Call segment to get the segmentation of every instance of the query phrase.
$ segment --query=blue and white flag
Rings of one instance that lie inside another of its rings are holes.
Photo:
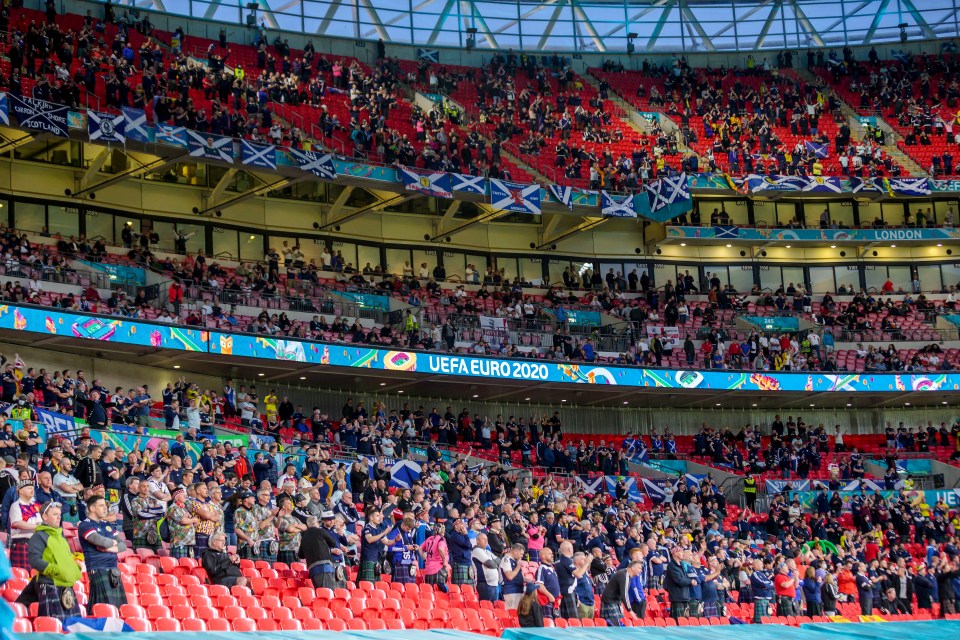
[[[241,163],[245,165],[275,170],[277,165],[275,156],[276,148],[274,145],[262,145],[251,142],[247,140],[241,140]]]
[[[805,148],[807,153],[811,154],[817,158],[824,159],[828,157],[828,149],[827,145],[811,142],[805,142]]]
[[[215,160],[232,163],[234,159],[233,145],[234,139],[230,137],[195,131],[187,129],[187,135],[189,152],[191,157]]]
[[[10,122],[9,117],[9,102],[6,93],[0,92],[0,125],[9,126]]]
[[[615,497],[618,482],[622,477],[626,491],[626,498],[633,503],[643,503],[643,495],[637,487],[635,478],[631,477],[613,476],[604,476],[606,482],[608,494]]]
[[[127,139],[138,142],[145,143],[151,143],[155,142],[155,132],[153,128],[148,126],[146,111],[123,106],[122,111],[125,118],[125,134]]]
[[[536,184],[519,184],[491,178],[489,181],[491,201],[490,203],[493,208],[506,211],[512,211],[537,215],[541,215],[540,192],[540,186]]]
[[[719,240],[735,240],[740,237],[740,228],[730,225],[726,225],[713,228],[713,237]]]
[[[843,193],[841,178],[835,177],[813,176],[806,179],[807,183],[803,186],[802,191],[809,193]]]
[[[184,148],[188,148],[187,131],[185,127],[168,125],[169,124],[157,123],[156,132],[155,136],[156,142],[172,146]]]
[[[605,191],[601,191],[601,212],[604,217],[637,218],[637,213],[633,207],[633,197],[629,196],[614,196]]]
[[[775,495],[783,492],[789,489],[795,491],[807,491],[812,489],[810,481],[808,480],[797,479],[788,481],[784,480],[767,480],[765,484],[768,495]]]
[[[605,490],[606,483],[603,476],[593,478],[580,475],[582,476],[575,476],[579,486],[581,495],[592,495],[596,496],[602,494]]]
[[[679,481],[676,479],[662,478],[641,478],[644,491],[654,504],[671,503]]]
[[[899,50],[891,50],[891,56],[896,60],[904,64],[909,64],[911,55],[908,51]]]
[[[573,191],[572,187],[549,184],[549,189],[551,196],[562,204],[571,209],[573,208],[573,203],[572,199]]]
[[[417,48],[417,59],[420,60],[432,63],[439,63],[439,49]]]
[[[688,473],[683,476],[683,478],[689,488],[699,492],[700,487],[700,483],[705,477],[706,479],[706,474],[700,474]]]
[[[63,619],[63,629],[66,633],[115,632],[135,632],[134,628],[128,625],[121,618],[88,618],[76,616],[71,616]]]
[[[61,137],[69,137],[69,128],[68,119],[69,107],[29,97],[20,97],[9,95],[10,104],[20,127],[49,133]]]
[[[686,173],[682,173],[675,176],[665,176],[645,186],[649,201],[649,218],[659,222],[664,222],[692,210],[692,201]]]
[[[123,114],[117,115],[87,110],[89,140],[94,141],[125,143],[126,139],[125,131],[126,127],[126,120]]]
[[[481,176],[473,176],[466,174],[452,173],[449,174],[451,185],[451,190],[455,192],[474,193],[472,194],[486,195],[486,188],[485,179]]]
[[[336,169],[332,154],[325,154],[312,151],[292,149],[287,149],[300,169],[309,172],[318,177],[328,180],[334,180],[337,176]]]
[[[448,173],[423,171],[401,167],[397,168],[399,178],[407,191],[415,191],[430,196],[442,198],[451,198],[450,179]]]
[[[406,460],[399,460],[390,467],[390,486],[393,486],[405,489],[411,489],[416,482],[420,479],[422,470],[420,465],[414,461]]]
[[[928,178],[890,178],[885,180],[889,192],[896,195],[917,196],[929,196],[931,193],[930,183]]]

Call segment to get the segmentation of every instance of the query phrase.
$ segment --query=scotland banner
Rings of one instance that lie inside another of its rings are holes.
[[[124,114],[116,115],[88,110],[87,114],[89,141],[114,142],[124,144],[126,139],[125,132],[126,123]]]
[[[574,476],[582,495],[592,495],[596,496],[604,493],[606,485],[604,477],[600,476],[601,477],[592,478],[588,476]]]
[[[912,196],[929,196],[931,193],[930,182],[928,178],[890,178],[884,180],[888,192],[895,195]]]
[[[450,179],[448,174],[441,172],[429,172],[406,168],[401,166],[397,170],[400,180],[407,191],[416,191],[429,196],[444,198],[451,198]]]
[[[148,127],[147,118],[145,111],[128,107],[121,108],[125,118],[125,135],[127,139],[138,142],[145,143],[151,143],[155,142],[155,132],[152,127]]]
[[[417,48],[417,59],[420,60],[432,63],[439,63],[439,49]]]
[[[636,479],[632,477],[614,476],[605,476],[607,492],[610,496],[617,497],[617,486],[622,478],[626,492],[625,497],[633,503],[644,504],[643,496],[636,484]]]
[[[540,186],[536,184],[527,185],[503,181],[491,178],[489,181],[491,201],[491,206],[496,209],[506,211],[512,211],[537,215],[541,215],[540,192]]]
[[[215,160],[232,163],[234,158],[233,147],[234,139],[231,137],[199,132],[187,129],[187,135],[189,152],[191,157]]]
[[[673,502],[673,496],[676,490],[678,483],[678,479],[664,478],[642,478],[644,491],[653,503],[657,504]]]
[[[820,159],[824,159],[828,157],[828,149],[826,145],[812,142],[804,142],[805,149],[808,154]]]
[[[179,126],[174,126],[160,123],[157,125],[155,137],[157,143],[184,148],[188,148],[187,131],[185,127]]]
[[[321,154],[313,151],[309,151],[293,149],[288,149],[288,151],[295,161],[300,169],[311,173],[318,177],[328,180],[336,180],[337,174],[332,155],[328,154]]]
[[[399,460],[390,467],[390,477],[389,486],[393,486],[405,489],[412,489],[413,485],[420,480],[422,469],[418,463],[410,460]]]
[[[10,122],[9,117],[9,105],[8,98],[6,93],[0,93],[0,125],[9,126]]]
[[[736,226],[726,226],[714,226],[714,237],[718,239],[737,239],[739,236],[739,228]]]
[[[633,198],[630,196],[619,197],[610,195],[605,191],[601,191],[601,212],[604,217],[633,218],[637,218],[637,213],[633,207]]]
[[[638,199],[645,195],[648,199],[648,206],[643,208],[644,215],[658,222],[664,222],[673,218],[691,211],[693,207],[686,172],[675,176],[662,178],[645,186],[646,194],[640,194],[635,200],[635,207]]]
[[[241,140],[241,163],[245,165],[274,170],[276,169],[276,159],[275,155],[276,147],[273,145],[264,145],[256,144],[246,140]]]
[[[486,190],[485,179],[481,176],[473,176],[466,174],[453,173],[449,174],[451,185],[451,190],[455,192],[471,193],[481,195],[486,195]]]
[[[40,99],[20,97],[9,95],[11,105],[20,127],[47,132],[60,137],[69,137],[68,114],[69,110],[68,106],[51,103]]]
[[[562,204],[571,209],[573,208],[573,203],[572,199],[573,191],[572,187],[561,186],[552,184],[549,187],[549,191],[551,196]],[[635,212],[633,218],[636,215]]]
[[[805,178],[790,176],[767,176],[756,174],[752,174],[745,177],[743,181],[745,191],[754,193],[765,191],[802,191],[808,182]]]
[[[806,179],[808,183],[802,187],[802,191],[809,193],[842,193],[842,182],[840,178],[834,177],[829,177],[815,176]]]

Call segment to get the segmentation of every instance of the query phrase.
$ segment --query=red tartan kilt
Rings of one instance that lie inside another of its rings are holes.
[[[29,563],[28,552],[28,545],[26,541],[13,543],[9,551],[9,558],[12,566],[25,569],[29,571],[31,567]]]

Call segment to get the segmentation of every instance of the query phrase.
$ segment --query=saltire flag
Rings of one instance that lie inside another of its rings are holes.
[[[442,172],[432,172],[420,171],[400,166],[397,169],[400,179],[407,191],[416,191],[429,196],[444,198],[452,198],[449,174]]]
[[[551,195],[557,201],[571,209],[573,208],[573,203],[572,199],[573,191],[572,187],[563,186],[551,184],[548,188]]]
[[[802,191],[807,184],[807,179],[799,177],[778,175],[772,176],[768,176],[757,174],[749,174],[744,180],[744,184],[749,192],[774,191]]]
[[[10,104],[20,127],[49,133],[64,138],[69,137],[69,128],[68,119],[69,107],[34,98],[9,95]]]
[[[650,478],[641,478],[644,491],[653,503],[658,504],[672,502],[674,493],[677,486],[678,481],[674,479],[658,478],[654,479]]]
[[[191,130],[187,130],[188,146],[191,157],[215,160],[232,163],[234,159],[233,146],[234,139],[230,137]]]
[[[0,125],[8,126],[10,125],[9,114],[9,102],[6,93],[0,92]]]
[[[818,158],[824,159],[828,157],[828,150],[827,145],[806,141],[804,144],[806,152]]]
[[[810,193],[842,193],[842,182],[840,178],[832,177],[814,176],[807,179],[807,184],[803,186],[802,191]]]
[[[125,133],[126,125],[126,119],[123,114],[117,115],[88,110],[87,113],[89,139],[93,141],[125,143],[126,137]]]
[[[155,137],[156,142],[172,146],[184,148],[188,148],[187,131],[185,127],[158,123],[156,128]]]
[[[701,481],[706,478],[706,474],[700,474],[686,473],[683,478],[686,482],[689,488],[699,491]]]
[[[849,182],[852,193],[871,192],[881,192],[885,190],[881,182],[879,185],[877,179],[873,178],[868,178],[850,177]]]
[[[307,150],[291,149],[288,150],[300,169],[309,172],[318,177],[328,180],[334,180],[337,176],[336,169],[332,154],[325,154]]]
[[[643,496],[636,484],[636,479],[632,477],[612,476],[604,476],[606,483],[607,493],[612,496],[617,496],[616,491],[618,483],[622,477],[626,491],[626,497],[630,502],[637,503],[643,503]]]
[[[105,632],[133,632],[136,630],[127,624],[122,619],[110,617],[108,618],[88,618],[77,616],[71,616],[63,619],[63,628],[64,632],[72,634],[76,633]]]
[[[155,142],[155,132],[152,127],[148,127],[146,111],[123,106],[122,110],[125,118],[125,134],[127,139],[143,143],[151,143]]]
[[[692,202],[686,172],[670,177],[663,177],[645,187],[649,200],[650,219],[660,222],[664,222],[692,210]]]
[[[637,441],[636,449],[632,457],[632,461],[644,464],[649,463],[649,451],[642,439]]]
[[[417,48],[417,59],[433,63],[439,64],[439,49]]]
[[[275,170],[277,166],[275,152],[277,148],[273,145],[262,145],[251,142],[247,140],[241,140],[241,161],[243,165]]]
[[[481,195],[486,195],[486,188],[485,179],[481,176],[473,176],[466,174],[452,173],[449,174],[452,191],[457,192],[471,193]]]
[[[420,479],[422,470],[419,464],[410,460],[398,460],[390,469],[390,485],[404,489],[412,489],[413,485]]]
[[[864,478],[865,479],[860,479],[860,490],[875,491],[881,491],[885,488],[876,482],[876,481]]]
[[[807,491],[812,489],[811,484],[809,480],[799,480],[786,481],[782,480],[770,480],[766,481],[766,486],[768,495],[774,495],[786,491],[788,486],[795,491]]]
[[[910,61],[910,53],[906,51],[900,50],[891,50],[891,56],[896,60],[904,64],[908,64]]]
[[[491,201],[491,206],[496,209],[506,211],[512,211],[537,215],[541,215],[540,194],[540,186],[536,184],[524,184],[508,182],[491,178],[489,182]]]
[[[739,231],[737,226],[714,226],[714,237],[718,239],[737,239],[739,236]]]
[[[601,191],[601,212],[604,217],[637,218],[637,213],[633,207],[633,198],[629,196],[621,197],[611,195],[605,191]]]
[[[913,196],[929,196],[931,193],[930,183],[928,178],[889,178],[883,180],[890,194]]]
[[[588,476],[575,476],[576,479],[583,495],[592,495],[596,496],[602,494],[605,490],[606,485],[604,477],[600,476],[601,477],[592,478]]]

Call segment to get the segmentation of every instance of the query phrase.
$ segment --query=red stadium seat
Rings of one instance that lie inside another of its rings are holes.
[[[182,620],[183,631],[200,632],[205,632],[208,630],[204,621],[196,618],[190,618]]]
[[[125,623],[136,631],[141,632],[149,632],[153,631],[153,627],[150,621],[144,618],[135,617],[124,618]]]
[[[252,632],[257,630],[257,621],[246,618],[238,618],[230,621],[233,631],[238,632]]]
[[[157,632],[179,632],[182,630],[180,621],[167,617],[159,618],[154,621],[154,627]]]

